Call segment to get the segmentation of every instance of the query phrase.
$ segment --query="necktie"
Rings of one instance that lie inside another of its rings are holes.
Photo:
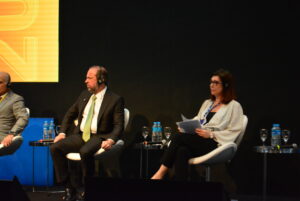
[[[86,121],[84,126],[83,133],[82,137],[85,142],[89,140],[90,138],[91,129],[91,125],[93,117],[95,103],[96,97],[97,96],[93,95],[92,100],[92,101],[87,117]]]

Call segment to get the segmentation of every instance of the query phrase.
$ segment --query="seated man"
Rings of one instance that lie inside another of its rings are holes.
[[[29,117],[29,115],[24,104],[24,100],[21,96],[14,93],[10,88],[11,83],[10,81],[11,79],[9,74],[5,72],[0,72],[0,156],[11,154],[15,152],[19,148],[22,143],[22,138],[16,138],[13,140],[15,136],[19,136],[27,125]]]
[[[79,152],[81,157],[81,168],[83,177],[88,176],[92,176],[94,173],[94,154],[98,149],[102,148],[106,150],[110,149],[114,143],[118,140],[123,131],[124,125],[124,99],[111,91],[107,86],[107,72],[105,68],[100,66],[91,66],[87,73],[85,82],[88,90],[83,91],[75,103],[71,106],[63,119],[59,135],[54,140],[54,144],[50,147],[56,173],[57,182],[65,185],[65,195],[62,199],[67,201],[78,200],[84,200],[84,190],[82,182],[82,179],[74,179],[73,169],[69,171],[68,163],[66,155],[71,152]],[[68,133],[69,129],[77,118],[78,124],[72,133]]]

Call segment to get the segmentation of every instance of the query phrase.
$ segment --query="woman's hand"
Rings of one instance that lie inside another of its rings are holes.
[[[183,129],[178,126],[178,129],[179,133],[183,133]]]
[[[210,132],[212,131],[208,130],[197,128],[196,130],[195,128],[195,133],[201,137],[206,138],[211,138],[212,133]]]

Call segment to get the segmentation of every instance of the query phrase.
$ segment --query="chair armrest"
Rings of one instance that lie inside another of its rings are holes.
[[[23,139],[23,137],[19,135],[15,136],[14,136],[12,140],[13,141],[20,139]],[[2,144],[0,144],[0,149],[4,147],[4,145]]]
[[[227,161],[231,160],[235,153],[237,149],[237,145],[234,143],[227,143],[225,144],[220,146],[208,153],[204,155],[197,157],[196,157],[189,159],[188,163],[192,165],[203,164],[211,164],[223,162],[227,162]]]
[[[124,141],[122,140],[118,140],[112,147],[108,152],[109,152],[110,153],[115,152],[123,147],[124,143]],[[65,156],[70,160],[79,161],[81,160],[80,154],[78,153],[69,153]],[[99,157],[104,154],[103,153],[107,152],[108,151],[106,151],[102,148],[100,148],[94,155],[95,159],[99,158]]]

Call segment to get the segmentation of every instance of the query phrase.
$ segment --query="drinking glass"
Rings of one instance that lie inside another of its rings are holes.
[[[290,131],[286,129],[285,129],[281,131],[281,133],[283,140],[285,144],[287,143],[290,137]]]
[[[263,128],[261,129],[260,130],[260,136],[262,143],[263,141],[263,146],[266,144],[264,144],[268,136],[268,130]]]
[[[55,135],[57,136],[59,133],[61,126],[60,125],[56,125],[55,128]]]
[[[142,134],[144,138],[144,142],[146,145],[148,134],[149,136],[149,128],[147,126],[143,126],[142,129]]]
[[[165,127],[164,130],[164,134],[166,138],[167,142],[168,142],[171,135],[172,131],[171,127]]]

